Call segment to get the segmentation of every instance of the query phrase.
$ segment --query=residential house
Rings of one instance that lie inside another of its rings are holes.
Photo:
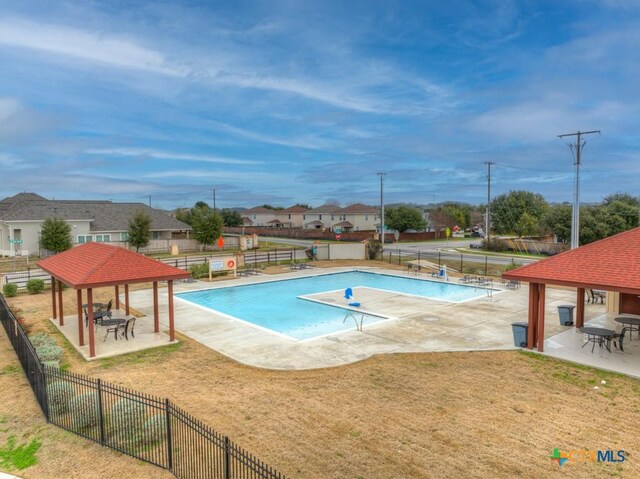
[[[243,226],[262,227],[278,227],[278,222],[276,216],[276,211],[271,209],[260,206],[244,210],[241,214],[242,216]]]
[[[54,217],[64,219],[71,227],[72,240],[75,245],[93,241],[118,244],[126,244],[130,219],[140,210],[148,213],[151,218],[151,240],[168,239],[186,234],[191,230],[190,226],[177,220],[162,210],[152,208],[140,203],[117,203],[109,201],[89,200],[49,200],[34,193],[21,193],[14,196],[0,200],[0,251],[1,255],[30,254],[38,253],[41,227],[44,219]]]
[[[325,204],[325,205],[306,211],[303,215],[304,229],[323,229],[332,227],[333,223],[337,221],[338,213],[341,209],[338,205]]]
[[[356,203],[343,208],[337,213],[338,217],[338,221],[332,224],[333,231],[343,231],[347,232],[358,231],[373,231],[380,227],[380,217],[378,208],[366,205],[360,203]]]
[[[276,211],[276,219],[279,220],[283,228],[303,228],[304,224],[303,216],[310,210],[301,206],[296,205],[290,207],[283,210]]]

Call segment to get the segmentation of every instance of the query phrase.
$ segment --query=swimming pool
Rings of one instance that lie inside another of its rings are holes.
[[[349,287],[365,287],[451,302],[462,302],[486,295],[484,291],[468,286],[410,278],[392,275],[359,271],[324,274],[307,277],[181,293],[174,295],[180,299],[222,313],[298,340],[302,340],[350,329],[354,327],[353,321],[342,321],[351,310],[342,307],[305,300],[299,297],[328,291],[343,290]],[[389,318],[381,315],[366,314],[364,323],[369,325]]]

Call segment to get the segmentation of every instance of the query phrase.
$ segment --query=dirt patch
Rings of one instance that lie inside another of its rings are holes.
[[[553,477],[588,478],[617,476],[640,477],[637,443],[640,432],[640,382],[628,377],[572,365],[546,357],[515,352],[443,353],[380,355],[359,363],[328,369],[301,371],[272,371],[243,366],[181,335],[179,347],[170,346],[136,354],[87,363],[71,349],[64,354],[70,369],[162,397],[169,396],[174,402],[291,478],[426,478],[457,477],[472,478]],[[15,402],[0,405],[0,414],[13,414],[16,430],[47,431],[39,465],[27,470],[34,477],[59,477],[75,470],[83,472],[75,477],[117,477],[144,477],[146,472],[139,463],[44,424],[21,371],[8,378],[0,376],[0,385]],[[623,464],[570,464],[560,467],[548,458],[555,447],[565,451],[573,449],[625,449],[631,454]],[[48,308],[41,312],[36,305],[44,295],[13,298],[10,304],[22,307],[32,330],[47,329]],[[102,457],[111,476],[92,476]],[[46,462],[50,460],[58,474],[41,475]],[[112,290],[96,293],[97,300],[107,299]],[[20,407],[30,409],[32,415],[15,411],[20,400]],[[74,309],[72,296],[67,306]],[[156,469],[158,478],[164,471]]]

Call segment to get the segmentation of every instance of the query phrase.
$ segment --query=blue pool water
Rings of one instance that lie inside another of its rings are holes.
[[[425,297],[444,301],[459,302],[482,296],[486,293],[473,287],[367,272],[353,271],[247,285],[229,287],[176,294],[176,297],[286,335],[295,339],[307,339],[343,330],[353,329],[355,324],[352,319],[342,322],[350,311],[344,308],[314,302],[298,298],[299,296],[358,287],[366,287]],[[365,326],[387,318],[380,316],[366,315],[364,321]]]

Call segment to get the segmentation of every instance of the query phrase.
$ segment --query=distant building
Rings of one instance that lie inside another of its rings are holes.
[[[35,193],[20,193],[0,201],[0,253],[7,256],[17,254],[25,255],[38,253],[40,249],[39,243],[42,224],[46,218],[62,218],[71,226],[72,243],[79,244],[90,242],[101,242],[117,244],[126,244],[130,220],[140,209],[151,216],[151,240],[168,239],[189,234],[190,226],[177,220],[164,211],[152,208],[142,203],[117,203],[109,201],[91,200],[49,200]]]

